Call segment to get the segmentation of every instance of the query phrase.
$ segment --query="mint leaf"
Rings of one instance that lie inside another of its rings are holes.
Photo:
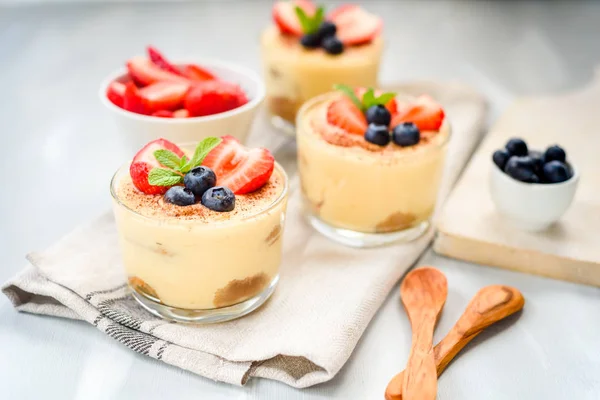
[[[363,106],[366,110],[372,106],[377,104],[373,89],[371,88],[367,90],[363,96],[362,101]]]
[[[181,160],[176,154],[168,150],[164,149],[159,149],[153,153],[158,162],[162,165],[166,167],[175,169],[178,168]]]
[[[295,7],[295,12],[299,20],[303,33],[307,34],[316,32],[321,24],[324,20],[325,12],[323,7],[318,8],[314,15],[308,16],[302,8],[298,6]]]
[[[316,32],[324,20],[325,11],[323,7],[318,7],[318,8],[315,14],[312,19],[312,28],[311,33]]]
[[[180,171],[181,171],[188,162],[189,161],[187,157],[184,155],[183,155],[180,161],[179,165],[176,169]]]
[[[364,111],[365,109],[362,103],[358,98],[352,88],[346,85],[339,84],[335,84],[337,85],[334,85],[334,89],[340,91],[346,95],[360,110]]]
[[[148,176],[148,181],[150,185],[159,186],[171,186],[176,185],[183,182],[183,176],[180,174],[172,170],[161,168],[153,168],[150,172]]]
[[[211,151],[221,143],[222,139],[215,137],[207,137],[200,142],[196,148],[195,152],[192,158],[181,170],[181,172],[186,173],[192,169],[200,165],[203,161],[206,156]]]
[[[301,25],[303,33],[310,33],[311,24],[311,20],[310,19],[302,8],[296,5],[295,10],[295,11]]]
[[[380,104],[385,106],[388,103],[396,96],[396,93],[388,92],[390,93],[385,93],[377,97],[375,101],[377,103],[375,104]]]

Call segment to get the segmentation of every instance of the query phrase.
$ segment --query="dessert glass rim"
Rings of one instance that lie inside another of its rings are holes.
[[[247,77],[255,83],[257,87],[257,94],[242,106],[228,111],[205,116],[181,118],[166,118],[135,113],[121,108],[111,102],[106,94],[109,86],[114,80],[121,78],[128,73],[127,68],[121,67],[111,73],[102,81],[99,91],[99,96],[102,103],[108,108],[116,112],[129,118],[148,121],[165,124],[187,124],[196,122],[217,120],[229,117],[257,107],[264,99],[266,95],[266,89],[264,83],[257,73],[250,69],[240,65],[215,59],[208,58],[206,59],[185,59],[177,60],[174,64],[178,66],[180,65],[194,63],[203,64],[209,67],[214,66],[223,68]]]
[[[199,220],[193,220],[179,219],[175,217],[171,218],[162,218],[145,215],[135,210],[128,206],[120,200],[116,190],[118,179],[124,172],[129,172],[130,161],[117,169],[110,181],[110,192],[113,199],[119,206],[141,218],[151,221],[160,221],[164,223],[190,224],[193,225],[205,225],[210,227],[221,226],[243,222],[260,216],[269,212],[279,205],[287,197],[289,189],[289,181],[288,176],[283,167],[277,162],[275,162],[275,169],[283,176],[284,184],[280,194],[270,203],[256,212],[243,217],[230,220],[204,222]]]
[[[419,157],[426,153],[441,148],[442,148],[448,144],[452,135],[452,128],[447,116],[444,116],[444,119],[438,131],[439,133],[443,127],[447,130],[447,134],[445,135],[444,139],[435,143],[429,143],[425,146],[422,146],[418,152],[399,151],[386,155],[401,158]],[[296,119],[297,135],[300,135],[300,128],[304,126],[303,121],[305,115],[308,111],[310,109],[317,104],[325,101],[329,98],[338,95],[342,96],[343,94],[337,91],[332,91],[316,96],[303,103],[297,113]],[[415,100],[417,96],[398,93],[395,98],[398,99],[411,100]],[[382,156],[382,153],[364,150],[370,153]],[[411,147],[407,147],[407,149],[411,149]]]

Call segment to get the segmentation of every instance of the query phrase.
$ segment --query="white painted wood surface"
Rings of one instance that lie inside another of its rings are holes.
[[[212,1],[185,4],[117,4],[33,6],[0,9],[0,85],[3,95],[0,110],[0,132],[3,148],[0,166],[6,182],[0,198],[0,281],[5,281],[22,267],[25,252],[45,247],[77,225],[109,207],[108,180],[116,168],[130,155],[120,145],[112,124],[96,98],[98,84],[105,75],[151,42],[173,57],[210,56],[242,63],[259,71],[258,34],[269,19],[269,1]],[[408,356],[410,328],[395,290],[372,322],[347,365],[333,381],[301,391],[276,382],[256,379],[243,388],[215,383],[133,353],[84,323],[16,313],[5,298],[0,298],[0,399],[163,399],[381,399],[388,379],[402,368]],[[517,95],[557,92],[582,85],[592,77],[594,65],[600,61],[600,2],[531,2],[397,1],[369,1],[371,10],[385,17],[387,45],[382,72],[384,82],[418,78],[457,79],[477,87],[490,97],[493,118]],[[490,283],[517,286],[526,296],[525,312],[479,336],[439,379],[439,399],[597,399],[600,392],[600,290],[451,260],[427,253],[420,263],[435,265],[448,275],[449,297],[436,334],[438,340],[451,327],[477,289]],[[293,143],[286,143],[282,151],[293,151]]]

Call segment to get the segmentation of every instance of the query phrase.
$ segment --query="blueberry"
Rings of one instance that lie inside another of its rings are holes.
[[[533,183],[537,183],[541,180],[539,178],[535,172],[535,166],[534,162],[532,158],[527,156],[511,156],[506,165],[504,171],[511,177],[517,180],[524,182]]]
[[[420,139],[420,132],[418,128],[414,123],[410,122],[404,122],[396,126],[393,130],[392,138],[395,143],[400,146],[405,147],[415,145],[419,143]]]
[[[321,45],[321,37],[316,33],[311,33],[303,35],[300,41],[302,45],[306,48],[312,49],[317,48]]]
[[[367,141],[374,144],[381,146],[386,146],[391,140],[388,128],[387,126],[370,123],[364,136]]]
[[[322,39],[323,39],[330,36],[334,36],[337,30],[337,29],[336,25],[332,22],[328,21],[323,21],[325,22],[322,22],[317,31],[317,35]]]
[[[506,164],[510,157],[510,155],[506,149],[501,149],[494,152],[492,158],[494,163],[502,170],[504,170]]]
[[[527,156],[528,152],[528,148],[526,142],[519,138],[513,138],[508,141],[505,147],[507,149],[511,156]]]
[[[335,55],[340,54],[343,52],[344,48],[343,44],[337,37],[333,36],[328,36],[330,37],[325,37],[322,42],[322,45],[326,52],[329,54]]]
[[[528,154],[528,155],[533,161],[534,165],[534,169],[536,173],[538,176],[542,176],[542,171],[544,163],[544,155],[542,152],[535,150],[530,150]]]
[[[205,191],[212,187],[216,185],[216,176],[214,172],[209,168],[204,166],[199,166],[191,170],[185,175],[184,180],[185,187],[191,190],[197,198],[201,198]]]
[[[544,181],[548,183],[556,183],[563,182],[571,178],[571,174],[570,170],[566,164],[560,161],[554,160],[545,164],[543,168],[543,173]]]
[[[549,147],[548,147],[545,153],[544,154],[544,162],[547,163],[551,161],[559,161],[563,163],[567,162],[566,161],[566,154],[564,150],[560,147],[558,145],[554,145]]]
[[[182,186],[173,186],[164,194],[164,199],[167,203],[171,203],[180,206],[187,206],[195,204],[196,200],[193,192],[189,189]]]
[[[216,186],[209,189],[203,194],[201,201],[204,206],[214,211],[222,212],[226,212],[234,210],[235,205],[235,195],[229,188],[220,186]]]
[[[389,126],[391,119],[391,115],[389,111],[382,105],[376,105],[369,107],[366,113],[366,118],[368,122],[373,124]]]

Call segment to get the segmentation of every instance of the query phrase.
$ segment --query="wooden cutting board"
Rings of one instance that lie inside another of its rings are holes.
[[[439,215],[437,221],[438,234],[434,243],[435,252],[462,260],[591,285],[600,286],[600,69],[594,81],[582,90],[559,96],[523,98],[515,102],[498,121],[476,152]],[[538,233],[520,231],[502,220],[492,201],[489,186],[489,172],[493,165],[491,159],[493,151],[503,146],[510,137],[523,137],[531,148],[543,150],[549,145],[557,143],[566,149],[568,159],[581,171],[581,179],[573,204],[561,220],[546,231]]]

